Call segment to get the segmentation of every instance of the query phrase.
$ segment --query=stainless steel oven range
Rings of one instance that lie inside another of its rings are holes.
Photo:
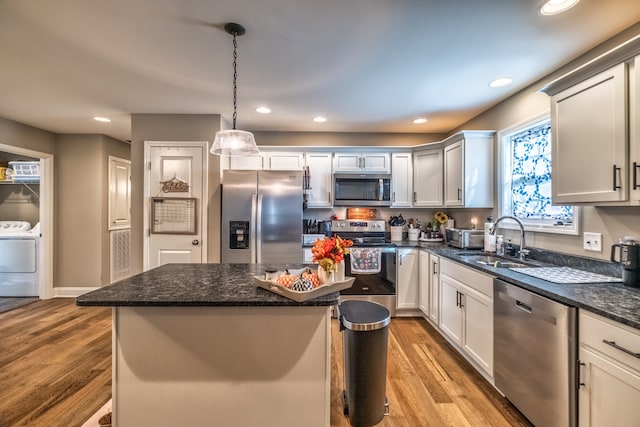
[[[385,306],[394,317],[396,310],[396,247],[385,239],[385,220],[333,220],[331,226],[332,234],[337,234],[341,237],[352,240],[354,244],[349,254],[345,258],[345,274],[356,278],[352,287],[340,292],[340,300],[363,300],[376,302]]]

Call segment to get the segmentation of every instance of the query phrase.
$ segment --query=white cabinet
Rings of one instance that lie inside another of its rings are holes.
[[[429,318],[430,312],[430,276],[429,272],[430,256],[428,252],[420,250],[419,253],[419,308],[426,317]]]
[[[443,175],[444,171],[443,158],[443,152],[442,148],[431,149],[418,151],[413,154],[413,207],[438,207],[443,206]]]
[[[419,295],[418,272],[419,261],[418,258],[418,250],[412,249],[401,248],[397,250],[397,258],[396,305],[397,309],[417,309],[419,305]]]
[[[332,208],[332,153],[326,152],[307,152],[305,155],[305,164],[309,167],[310,181],[309,183],[310,187],[306,192],[308,205],[309,208]]]
[[[258,155],[237,156],[233,156],[229,157],[229,169],[234,170],[263,170],[263,154],[256,154]]]
[[[412,207],[413,185],[413,178],[412,157],[412,153],[392,153],[392,178],[391,182],[392,188],[392,202],[391,207]]]
[[[281,152],[276,151],[272,152],[265,152],[265,158],[264,169],[275,170],[302,170],[304,163],[304,154],[301,152]]]
[[[554,203],[564,204],[576,202],[601,202],[626,200],[628,188],[626,184],[628,171],[626,165],[627,126],[626,89],[627,83],[626,64],[620,64],[582,82],[551,97],[552,151],[553,176],[552,199]]]
[[[540,90],[551,96],[552,155],[553,171],[552,200],[554,204],[624,205],[640,205],[640,123],[637,118],[640,110],[640,39],[636,38],[619,46],[552,82]]]
[[[443,155],[444,159],[444,206],[449,207],[462,207],[485,208],[493,207],[493,156],[494,132],[486,131],[465,131],[454,135],[443,141],[444,147]]]
[[[422,250],[419,253],[419,308],[428,320],[429,320],[436,326],[438,325],[439,315],[439,261],[439,257],[426,251]]]
[[[334,166],[333,168],[335,173],[352,172],[365,172],[390,173],[391,168],[390,161],[390,157],[389,153],[351,153],[343,152],[334,154]]]
[[[452,343],[459,347],[462,353],[489,378],[493,378],[493,277],[484,274],[445,259],[440,259],[440,301],[439,312],[440,316],[439,325],[442,332]]]
[[[439,323],[439,315],[440,311],[439,309],[440,301],[439,297],[440,285],[440,258],[430,253],[429,274],[430,278],[429,287],[429,318],[436,327]]]
[[[579,423],[581,427],[617,426],[624,427],[637,426],[640,415],[640,331],[580,309],[579,318],[579,334],[580,338],[579,357],[580,366],[579,373]]]

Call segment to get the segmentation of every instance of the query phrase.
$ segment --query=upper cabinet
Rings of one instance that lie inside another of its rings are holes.
[[[332,153],[328,152],[307,152],[305,155],[305,163],[309,170],[309,188],[305,189],[305,193],[307,198],[307,208],[332,208]]]
[[[443,206],[443,173],[444,169],[443,162],[443,152],[442,148],[433,148],[414,152],[413,157],[413,207],[439,207]]]
[[[392,188],[392,193],[391,198],[392,202],[391,207],[411,207],[412,203],[413,189],[412,154],[408,152],[406,153],[392,153],[392,178],[391,182]]]
[[[546,86],[542,91],[550,95],[551,105],[552,145],[552,200],[554,204],[578,204],[609,205],[640,204],[640,124],[638,118],[640,103],[640,90],[638,86],[640,79],[640,36],[610,51]]]
[[[488,208],[493,207],[493,155],[494,137],[495,131],[465,131],[454,135],[443,141],[444,147],[443,151],[444,163],[444,207],[459,207]]]
[[[333,169],[335,173],[348,173],[352,172],[369,173],[390,173],[391,169],[390,158],[390,153],[370,153],[366,152],[362,153],[351,153],[343,152],[341,153],[335,153]]]
[[[263,170],[263,154],[256,154],[258,155],[234,156],[229,157],[229,161],[228,168],[232,170]]]
[[[276,151],[272,152],[268,152],[264,153],[265,162],[264,163],[264,169],[273,170],[301,170],[304,166],[304,154],[301,152],[281,152]]]

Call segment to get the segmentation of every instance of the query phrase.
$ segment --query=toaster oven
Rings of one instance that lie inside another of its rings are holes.
[[[446,240],[448,245],[458,248],[465,249],[477,249],[484,248],[484,231],[482,230],[461,229],[455,228],[446,228]]]

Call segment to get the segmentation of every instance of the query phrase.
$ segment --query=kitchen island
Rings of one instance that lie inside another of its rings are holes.
[[[339,303],[337,292],[299,303],[256,286],[251,275],[264,273],[264,268],[285,266],[241,264],[168,264],[86,294],[76,299],[79,306],[113,306],[113,417],[115,426],[171,426],[176,425],[283,426],[287,425],[328,426],[330,403],[330,330],[331,306]]]

